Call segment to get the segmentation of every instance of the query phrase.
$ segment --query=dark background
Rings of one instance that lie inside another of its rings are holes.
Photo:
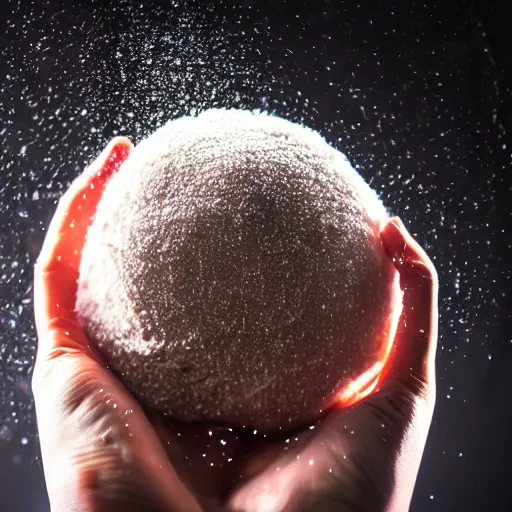
[[[126,1],[3,0],[0,17],[0,510],[8,512],[48,512],[30,390],[30,377],[35,349],[31,299],[31,272],[55,205],[62,192],[115,134],[127,134],[135,143],[169,119],[213,107],[261,108],[319,130],[334,146],[345,152],[393,213],[399,215],[434,261],[440,275],[440,337],[437,363],[438,402],[411,509],[415,511],[512,511],[512,487],[508,477],[512,455],[512,407],[511,252],[512,70],[512,27],[505,2],[461,0],[457,2],[228,0],[207,2],[158,0]]]

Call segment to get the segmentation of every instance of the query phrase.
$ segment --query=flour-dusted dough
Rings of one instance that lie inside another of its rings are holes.
[[[379,199],[345,158],[316,132],[274,116],[237,110],[210,110],[198,116],[171,121],[139,144],[107,185],[83,251],[77,300],[78,314],[88,336],[96,343],[108,364],[141,401],[183,421],[211,421],[269,431],[308,424],[335,402],[337,394],[353,379],[373,365],[383,355],[389,339],[390,319],[398,292],[395,271],[379,238],[380,225],[389,216]]]

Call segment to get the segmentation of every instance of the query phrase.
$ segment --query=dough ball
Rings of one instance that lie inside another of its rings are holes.
[[[264,432],[307,425],[334,404],[354,379],[383,359],[388,350],[393,316],[399,295],[397,274],[384,249],[378,231],[388,216],[383,204],[341,153],[330,146],[317,132],[274,116],[235,110],[210,110],[196,117],[185,117],[169,122],[137,146],[105,188],[83,250],[77,298],[78,316],[89,338],[96,343],[106,362],[142,402],[180,421],[210,421],[232,426],[249,426]]]

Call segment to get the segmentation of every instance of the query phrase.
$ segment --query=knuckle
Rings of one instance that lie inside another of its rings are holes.
[[[400,380],[393,379],[386,382],[376,396],[374,400],[368,400],[367,405],[377,416],[382,423],[389,425],[397,424],[402,422],[403,418],[409,417],[413,408],[414,395],[408,387]]]
[[[93,505],[92,509],[96,512],[104,512],[116,510],[130,511],[141,510],[146,510],[145,505],[148,499],[140,490],[140,486],[133,476],[133,471],[119,463],[115,459],[115,454],[113,457],[105,454],[95,454],[100,458],[95,461],[96,466],[89,460],[79,468],[78,477],[79,486],[82,494],[88,496],[89,500]]]
[[[32,388],[38,390],[47,386],[49,382],[53,379],[55,374],[59,372],[60,368],[69,364],[73,363],[77,353],[76,349],[61,347],[55,347],[44,352],[40,351],[37,356],[32,374]],[[59,381],[59,375],[54,379]]]
[[[406,273],[415,277],[426,279],[430,281],[435,281],[437,278],[437,273],[433,265],[429,264],[425,261],[411,260],[404,260],[402,264],[402,273]]]
[[[413,397],[423,399],[427,399],[429,391],[429,387],[427,383],[418,373],[411,370],[410,373],[401,379],[401,384]]]
[[[391,425],[401,425],[404,421],[409,421],[415,414],[420,403],[429,403],[432,396],[432,391],[425,381],[411,373],[407,378],[391,379],[384,384],[378,393],[369,399],[366,403],[384,424]]]
[[[59,347],[48,352],[44,358],[37,358],[31,381],[35,403],[47,404],[51,399],[65,417],[71,416],[77,413],[83,414],[87,411],[95,411],[105,404],[105,396],[98,396],[101,385],[94,371],[82,364],[81,353],[77,353],[72,349]]]
[[[108,448],[102,448],[93,453],[89,453],[86,460],[78,462],[80,469],[80,481],[85,492],[90,496],[93,503],[95,512],[110,512],[114,510],[123,510],[123,512],[164,512],[169,510],[149,483],[147,478],[139,467],[125,462],[116,447]]]

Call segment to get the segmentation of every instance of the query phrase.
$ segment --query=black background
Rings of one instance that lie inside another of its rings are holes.
[[[458,2],[228,0],[207,2],[158,0],[128,1],[3,0],[0,18],[0,509],[9,512],[48,511],[29,384],[35,348],[31,299],[31,271],[58,196],[114,135],[123,134],[137,142],[168,119],[215,106],[264,109],[318,130],[336,147],[345,152],[393,213],[399,215],[436,264],[440,278],[440,334],[438,358],[438,401],[411,511],[512,511],[512,490],[508,474],[512,458],[510,393],[512,381],[511,258],[512,67],[510,61],[512,27],[505,2],[462,0]]]

